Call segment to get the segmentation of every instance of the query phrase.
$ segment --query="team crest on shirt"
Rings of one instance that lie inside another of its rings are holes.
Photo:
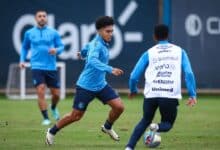
[[[82,102],[81,101],[78,105],[78,108],[83,109],[85,106],[86,105]]]

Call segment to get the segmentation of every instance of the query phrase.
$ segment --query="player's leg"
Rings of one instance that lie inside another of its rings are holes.
[[[124,110],[124,106],[121,99],[119,97],[114,99],[113,99],[107,102],[107,103],[111,108],[110,112],[109,113],[107,121],[111,124],[113,124],[120,116],[123,112]]]
[[[47,86],[50,88],[51,96],[52,94],[51,99],[51,108],[52,116],[53,116],[55,120],[59,120],[60,117],[59,112],[56,106],[57,106],[58,103],[60,98],[60,85],[59,81],[58,72],[56,71],[46,71],[46,77],[45,82],[46,80]]]
[[[68,125],[72,123],[80,120],[83,116],[85,112],[86,111],[82,111],[75,109],[74,108],[71,112],[66,114],[59,120],[58,121],[53,127],[47,130],[46,137],[46,141],[45,141],[47,145],[52,145],[54,141],[54,138],[58,131]]]
[[[159,102],[159,108],[161,116],[161,121],[158,125],[159,129],[158,127],[158,132],[166,132],[170,130],[172,128],[175,121],[177,115],[178,107],[179,103],[177,99],[160,99]]]
[[[49,125],[51,123],[48,116],[47,105],[45,98],[45,94],[46,86],[45,84],[41,84],[36,87],[36,88],[38,99],[38,105],[42,114],[44,119],[42,123],[42,125]]]
[[[50,130],[50,133],[54,135],[56,135],[56,134],[59,130],[72,123],[80,120],[83,116],[85,112],[86,111],[76,110],[78,109],[73,109],[71,112],[66,114],[59,120],[58,121]]]
[[[120,98],[115,98],[117,99],[113,99],[106,103],[111,107],[111,109],[109,113],[108,117],[104,124],[104,125],[101,126],[101,130],[105,133],[109,134],[112,139],[119,142],[120,138],[116,132],[114,131],[112,127],[114,123],[119,117],[122,113],[124,109],[123,103],[122,102]]]
[[[74,121],[79,121],[83,116],[86,110],[89,103],[95,98],[95,94],[92,92],[84,89],[78,86],[76,88],[76,94],[74,99],[73,108],[72,112],[68,113],[69,114],[64,115],[64,117],[59,120],[56,125],[57,128],[60,129],[71,123],[76,122]],[[50,132],[55,135],[57,133]]]
[[[51,108],[52,116],[53,116],[55,120],[59,120],[60,119],[60,115],[58,109],[57,110],[57,105],[59,101],[60,95],[59,97],[60,93],[60,90],[57,88],[50,88],[51,94],[52,95],[51,100]]]
[[[73,110],[69,113],[63,116],[52,128],[47,131],[46,138],[46,144],[50,145],[53,144],[54,138],[54,137],[59,130],[72,123],[80,120],[83,116],[86,110],[89,103],[95,98],[95,94],[92,92],[84,89],[80,87],[76,87],[76,93],[73,106]]]
[[[121,99],[120,98],[116,92],[108,85],[106,85],[101,91],[97,93],[97,98],[105,104],[108,104],[111,108],[110,112],[109,113],[108,117],[105,123],[102,127],[102,131],[109,134],[111,137],[113,139],[117,141],[119,140],[119,137],[112,128],[112,126],[114,123],[120,116],[124,110],[124,106]]]
[[[42,123],[42,125],[49,125],[50,123],[50,121],[48,115],[47,108],[47,104],[45,98],[45,89],[46,91],[45,78],[44,71],[40,70],[37,70],[33,69],[32,71],[32,75],[33,83],[36,88],[36,92],[38,97],[38,105],[44,119]]]
[[[143,116],[141,120],[139,122],[135,127],[132,134],[126,147],[128,149],[130,148],[131,150],[134,149],[141,136],[142,136],[146,129],[152,121],[154,117],[156,110],[158,106],[157,99],[153,99],[154,98],[150,99],[144,99],[143,106]]]

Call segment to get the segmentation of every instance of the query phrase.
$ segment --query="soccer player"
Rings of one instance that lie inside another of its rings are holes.
[[[196,87],[194,75],[192,71],[189,59],[185,51],[180,47],[175,45],[168,42],[168,26],[161,24],[154,27],[154,38],[158,43],[147,51],[141,56],[133,70],[130,76],[129,84],[130,92],[129,97],[131,98],[138,92],[137,85],[139,79],[142,73],[145,71],[145,84],[144,93],[143,112],[143,116],[139,123],[136,125],[128,143],[125,150],[132,150],[135,148],[136,144],[149,125],[151,134],[148,138],[150,143],[156,132],[167,132],[172,128],[175,121],[177,115],[178,99],[181,99],[181,70],[183,70],[185,77],[186,84],[190,97],[187,103],[189,106],[193,106],[197,103],[196,96]],[[157,108],[159,108],[161,119],[161,123],[151,123],[154,117]]]
[[[57,120],[59,119],[59,113],[56,107],[59,100],[60,90],[59,91],[60,85],[56,65],[56,56],[60,54],[64,50],[64,46],[58,33],[56,30],[47,26],[47,12],[43,10],[38,10],[35,15],[35,19],[37,24],[38,25],[25,32],[24,39],[22,45],[20,59],[20,63],[19,65],[21,69],[25,67],[25,61],[29,48],[31,51],[31,57],[30,59],[32,74],[33,83],[36,88],[37,96],[38,94],[38,105],[44,119],[41,125],[48,125],[52,122],[49,119],[47,109],[47,104],[45,98],[45,94],[46,84],[50,90],[52,96],[52,100],[51,109],[53,117]]]
[[[89,104],[94,98],[98,98],[103,104],[108,104],[111,108],[108,116],[105,122],[101,127],[102,131],[110,136],[114,141],[119,141],[119,137],[117,133],[113,130],[112,126],[122,113],[124,109],[123,103],[118,95],[107,82],[105,78],[107,72],[108,73],[117,76],[123,75],[123,71],[121,69],[112,67],[113,66],[108,65],[109,59],[109,42],[111,41],[113,33],[113,29],[114,21],[112,17],[106,16],[102,16],[97,19],[95,24],[97,32],[97,34],[92,41],[91,41],[85,46],[81,52],[81,57],[85,59],[85,66],[76,84],[76,93],[73,105],[73,108],[71,112],[67,114],[60,120],[51,128],[47,130],[46,137],[46,143],[49,145],[53,144],[54,140],[54,137],[59,130],[68,125],[75,122],[80,120],[83,116]]]

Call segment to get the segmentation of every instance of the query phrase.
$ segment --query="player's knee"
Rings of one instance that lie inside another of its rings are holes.
[[[36,87],[37,91],[45,91],[46,86],[44,84],[40,84]]]
[[[72,117],[72,122],[78,121],[83,117],[76,115],[73,119]]]
[[[118,113],[122,113],[124,110],[124,106],[123,105],[119,105],[115,108]]]
[[[71,117],[71,122],[78,121],[82,118],[83,114],[83,113],[76,112],[72,112]]]
[[[43,98],[45,95],[45,85],[43,84],[41,84],[36,87],[37,91],[37,93],[38,97]]]

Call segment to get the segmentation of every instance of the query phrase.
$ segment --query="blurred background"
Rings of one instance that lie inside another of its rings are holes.
[[[21,44],[25,31],[35,25],[34,15],[37,10],[42,9],[48,11],[48,25],[54,27],[60,34],[65,45],[65,51],[58,57],[58,61],[66,64],[65,84],[67,92],[71,92],[79,75],[83,68],[84,62],[77,59],[76,52],[82,48],[95,34],[94,20],[98,17],[104,15],[114,16],[116,24],[114,30],[114,36],[111,43],[110,56],[110,65],[121,68],[126,72],[122,77],[114,77],[108,74],[108,82],[114,87],[121,90],[128,89],[128,80],[132,69],[142,53],[155,44],[152,38],[154,25],[160,23],[164,23],[168,25],[170,29],[170,41],[180,46],[186,50],[191,61],[192,67],[196,76],[197,86],[200,92],[212,92],[219,93],[220,85],[220,63],[219,59],[220,51],[217,44],[220,40],[220,0],[214,0],[204,1],[198,0],[119,0],[62,0],[2,0],[0,7],[1,20],[0,27],[1,32],[0,41],[1,41],[0,48],[1,52],[0,57],[0,91],[4,94],[9,78],[9,65],[13,63],[18,63]],[[143,89],[144,81],[142,77],[139,86]],[[13,78],[18,77],[14,73]],[[183,83],[183,90],[185,88]]]

